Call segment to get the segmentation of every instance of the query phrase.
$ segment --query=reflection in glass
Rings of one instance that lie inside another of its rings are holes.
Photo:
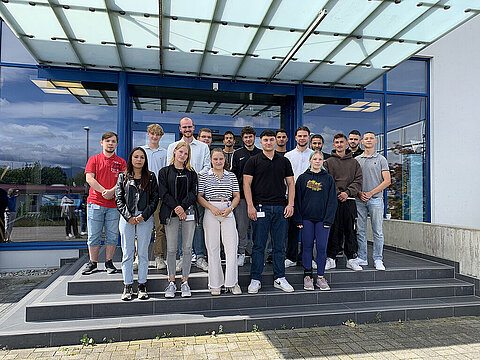
[[[347,135],[351,130],[359,130],[362,134],[366,131],[371,131],[377,134],[383,134],[383,111],[382,107],[383,95],[372,94],[366,93],[364,99],[352,99],[351,105],[316,104],[312,103],[304,103],[303,125],[307,126],[313,134],[321,134],[325,140],[323,151],[329,153],[333,148],[333,136],[338,133],[343,133]]]
[[[20,195],[17,199],[17,215],[12,238],[12,242],[33,241],[64,241],[66,236],[64,222],[61,216],[61,199],[70,191],[75,206],[79,205],[81,196],[85,191],[85,177],[83,173],[87,158],[87,135],[84,127],[89,126],[90,144],[89,154],[93,155],[101,151],[100,140],[103,133],[107,131],[116,131],[116,107],[105,102],[106,106],[88,106],[86,99],[97,90],[84,83],[61,83],[37,78],[37,69],[0,67],[0,126],[2,130],[0,134],[0,177],[3,173],[0,185],[4,189],[15,188],[20,190]]]
[[[426,93],[427,85],[426,87],[427,77],[426,78],[428,61],[407,60],[387,73],[387,91],[422,93]]]
[[[387,157],[392,175],[392,183],[387,191],[387,199],[388,209],[386,213],[390,213],[393,219],[399,219],[417,221],[425,221],[427,216],[426,211],[427,198],[425,189],[427,185],[426,170],[426,140],[425,136],[426,114],[426,98],[422,97],[410,96],[388,95],[387,100]]]

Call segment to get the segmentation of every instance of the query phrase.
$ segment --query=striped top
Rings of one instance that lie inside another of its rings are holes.
[[[199,176],[198,187],[198,193],[204,194],[204,198],[208,201],[215,200],[229,200],[233,197],[233,192],[239,192],[239,187],[237,179],[235,175],[231,172],[224,170],[223,176],[219,179],[213,172],[211,168],[208,172],[204,173]]]

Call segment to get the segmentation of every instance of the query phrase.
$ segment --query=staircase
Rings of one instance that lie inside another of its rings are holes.
[[[0,322],[0,344],[13,348],[78,344],[84,333],[99,343],[112,340],[117,341],[172,336],[199,335],[215,332],[244,332],[260,330],[338,325],[347,320],[360,323],[422,319],[457,316],[480,315],[480,298],[474,295],[474,284],[455,278],[454,267],[440,263],[385,249],[384,258],[387,271],[376,271],[371,264],[360,273],[345,269],[344,259],[339,259],[337,268],[325,272],[332,291],[303,291],[303,271],[302,267],[288,268],[286,278],[296,288],[294,293],[285,293],[273,287],[272,266],[266,265],[261,291],[257,294],[248,294],[249,266],[240,267],[239,282],[245,294],[239,295],[223,294],[212,298],[207,289],[207,273],[192,268],[193,272],[189,281],[192,292],[192,298],[181,298],[179,292],[174,299],[165,299],[163,292],[168,280],[165,271],[149,270],[148,282],[149,300],[125,302],[119,300],[123,287],[121,274],[108,275],[102,270],[88,276],[82,276],[80,272],[86,257],[63,267],[50,279],[19,302]],[[120,268],[119,258],[115,258],[116,266]]]

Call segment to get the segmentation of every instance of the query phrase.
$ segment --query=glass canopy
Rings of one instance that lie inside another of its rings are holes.
[[[356,87],[363,87],[381,75],[479,13],[480,7],[477,0],[433,0],[426,2],[415,0],[178,0],[34,0],[1,0],[0,15],[40,64],[209,77]],[[323,9],[327,11],[324,17],[319,16]]]

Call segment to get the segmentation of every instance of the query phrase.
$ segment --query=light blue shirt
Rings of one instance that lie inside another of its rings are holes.
[[[160,147],[155,150],[153,150],[147,145],[141,147],[146,151],[148,163],[149,170],[153,172],[157,178],[158,177],[158,173],[161,168],[167,166],[167,152],[164,148]]]
[[[205,173],[211,168],[210,159],[210,151],[208,146],[204,143],[199,141],[194,138],[190,144],[191,150],[191,157],[190,164],[195,171],[199,174]],[[167,155],[168,165],[173,155],[173,151],[178,143],[185,140],[181,139],[173,143],[168,146]]]

